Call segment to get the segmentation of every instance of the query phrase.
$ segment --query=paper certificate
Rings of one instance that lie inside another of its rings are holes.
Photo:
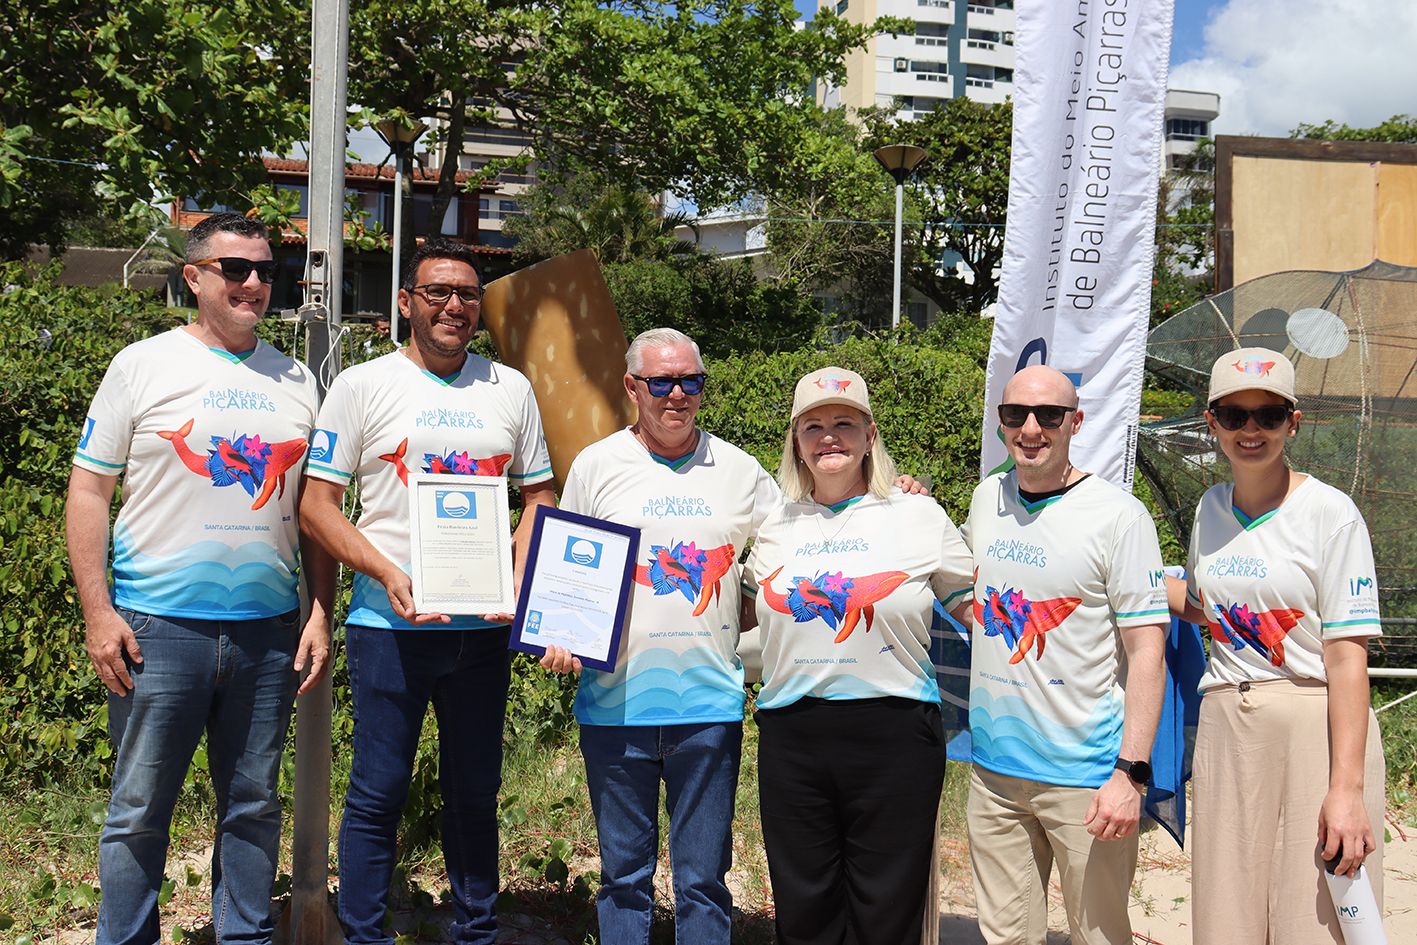
[[[540,655],[552,644],[568,648],[585,666],[613,672],[627,613],[639,544],[639,529],[547,507],[540,507],[534,524],[526,570],[517,607],[510,645],[516,649]]]
[[[511,612],[515,603],[507,479],[499,477],[412,473],[408,477],[411,532],[411,576],[415,608],[421,613],[443,613],[451,615],[476,615]]]

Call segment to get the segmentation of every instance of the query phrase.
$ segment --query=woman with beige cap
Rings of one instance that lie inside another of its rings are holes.
[[[892,485],[897,475],[873,421],[866,382],[853,371],[828,366],[798,381],[778,476],[787,502],[763,523],[745,574],[756,587],[756,614],[763,636],[763,687],[758,697],[760,799],[766,849],[776,909],[777,941],[783,945],[848,943],[895,945],[920,937],[932,845],[945,762],[940,699],[928,650],[932,604],[967,592],[972,583],[970,554],[947,514],[928,496],[903,494]]]
[[[1367,640],[1381,633],[1373,554],[1367,528],[1354,502],[1344,493],[1286,465],[1284,449],[1300,423],[1292,363],[1277,351],[1246,347],[1219,357],[1212,369],[1205,420],[1232,468],[1234,481],[1213,486],[1199,502],[1190,544],[1187,582],[1170,586],[1172,610],[1190,621],[1207,623],[1212,638],[1194,760],[1193,813],[1193,916],[1195,945],[1304,945],[1344,941],[1322,872],[1324,860],[1337,860],[1336,872],[1351,874],[1364,862],[1380,905],[1385,770],[1377,724],[1369,703]]]

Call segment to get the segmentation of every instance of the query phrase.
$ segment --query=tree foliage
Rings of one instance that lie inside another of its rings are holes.
[[[768,215],[767,238],[772,270],[785,282],[835,298],[835,316],[868,324],[889,322],[888,304],[893,272],[893,233],[888,221],[893,220],[894,206],[889,179],[862,144],[860,128],[848,120],[844,110],[817,111],[800,147],[789,157],[779,184],[764,196],[763,203]],[[903,247],[903,267],[912,265],[916,245],[913,239]],[[908,211],[913,235],[918,221],[913,199]]]
[[[929,157],[906,184],[922,225],[913,233],[916,263],[908,271],[911,284],[945,311],[980,311],[998,295],[996,270],[1002,263],[1009,184],[1012,124],[1012,104],[990,104],[954,97],[910,124],[896,124],[888,112],[878,110],[866,114],[866,149],[894,143],[914,144],[927,150]],[[972,285],[959,278],[950,263],[957,255],[974,273]]]
[[[154,195],[218,193],[249,187],[263,179],[262,152],[285,150],[304,135],[308,80],[308,15],[296,0],[234,0],[218,5],[192,0],[128,0],[120,4],[96,4],[65,0],[0,0],[0,209],[0,254],[18,259],[33,242],[64,246],[71,220],[119,207],[135,213],[151,213],[147,205]]]
[[[445,138],[457,148],[468,125],[513,128],[530,135],[542,172],[571,175],[592,168],[654,193],[673,188],[707,206],[726,202],[777,172],[780,160],[794,149],[801,133],[800,101],[817,77],[841,79],[845,52],[863,44],[874,31],[824,11],[804,30],[795,29],[796,10],[790,0],[690,0],[686,2],[563,0],[547,4],[530,0],[355,0],[351,12],[351,97],[375,114],[446,119]],[[435,210],[455,192],[452,162],[444,162]]]
[[[1302,123],[1291,132],[1291,137],[1328,140],[1385,142],[1390,143],[1417,143],[1417,118],[1403,114],[1394,116],[1376,126],[1369,128],[1356,128],[1329,120],[1319,123]]]
[[[584,173],[564,182],[547,181],[530,188],[518,198],[525,215],[508,220],[503,231],[517,240],[515,251],[521,259],[535,261],[587,248],[593,250],[602,263],[619,263],[639,259],[663,260],[696,252],[695,244],[676,235],[676,230],[691,223],[683,212],[666,212],[648,193],[628,185],[611,182],[596,174]]]

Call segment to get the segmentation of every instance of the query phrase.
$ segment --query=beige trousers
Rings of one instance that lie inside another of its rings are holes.
[[[1132,939],[1127,907],[1138,854],[1137,834],[1120,841],[1097,841],[1082,824],[1096,789],[1059,786],[998,774],[974,765],[967,808],[970,846],[981,933],[987,945],[1043,945],[1047,932],[1047,885],[1053,864],[1057,863],[1073,945],[1129,945]]]
[[[1192,832],[1192,868],[1194,945],[1342,945],[1343,940],[1319,859],[1318,815],[1329,784],[1328,691],[1322,683],[1268,680],[1209,690],[1203,697],[1193,765]],[[1385,768],[1377,719],[1369,713],[1364,774],[1364,800],[1378,846],[1364,862],[1381,910],[1385,788]]]

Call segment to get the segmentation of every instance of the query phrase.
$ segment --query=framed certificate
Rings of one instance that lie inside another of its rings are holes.
[[[552,508],[541,506],[534,524],[527,563],[513,625],[510,647],[539,655],[551,644],[568,648],[586,666],[610,672],[615,668],[628,609],[639,545],[640,529]]]
[[[508,505],[508,487],[506,478],[410,472],[408,479],[411,534],[411,576],[414,601],[417,611],[455,615],[476,615],[511,612],[515,603],[511,533]]]

